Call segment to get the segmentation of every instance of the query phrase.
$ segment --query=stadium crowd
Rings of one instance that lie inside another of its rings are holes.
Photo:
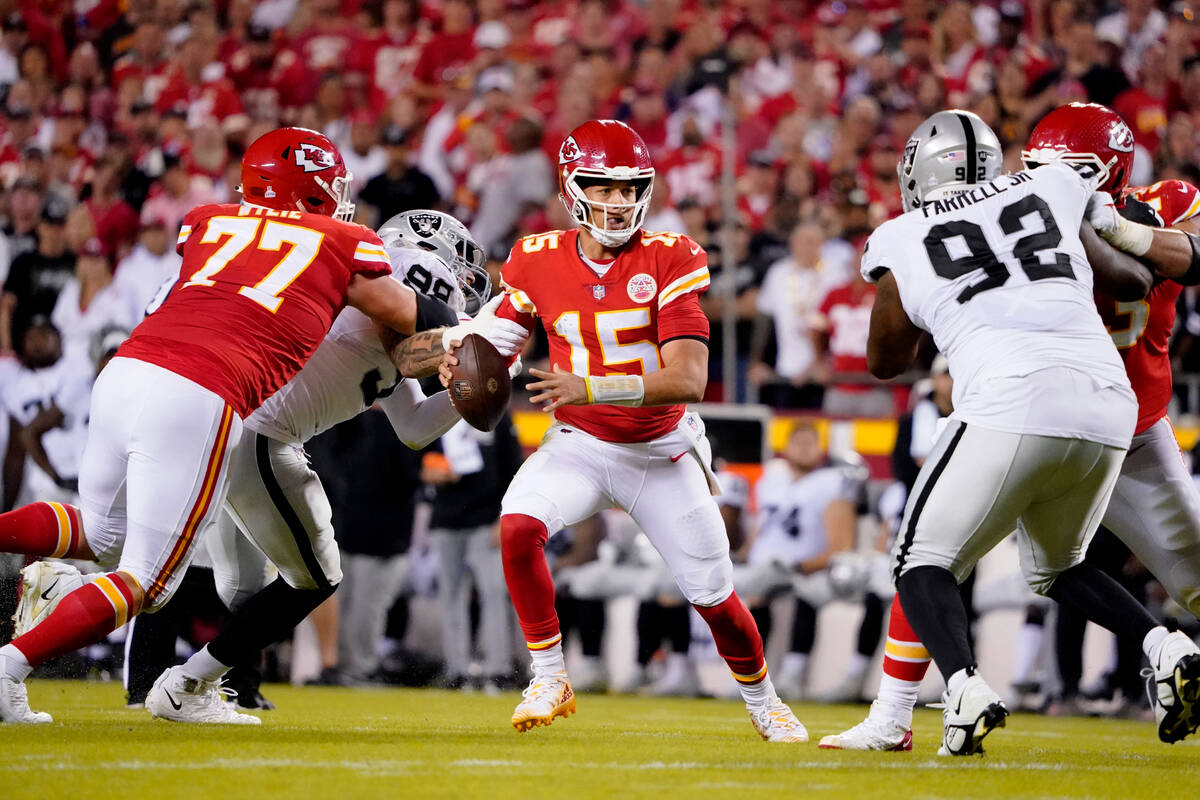
[[[6,452],[3,510],[13,507],[25,456],[34,461],[24,481],[28,499],[70,497],[86,425],[88,385],[102,359],[137,322],[179,263],[173,245],[185,212],[202,202],[237,201],[238,168],[247,143],[285,123],[318,129],[334,139],[354,174],[358,221],[372,227],[405,210],[436,207],[460,218],[487,252],[495,275],[518,235],[572,225],[557,197],[555,162],[563,136],[588,118],[618,118],[638,131],[651,149],[658,175],[646,229],[686,232],[708,250],[714,283],[703,304],[713,323],[710,396],[851,416],[895,416],[908,410],[910,391],[879,388],[866,373],[867,324],[875,290],[857,275],[860,250],[872,227],[901,211],[895,171],[909,133],[925,116],[952,105],[974,110],[1001,136],[1007,169],[1019,169],[1021,143],[1044,112],[1074,99],[1105,103],[1124,115],[1137,139],[1132,186],[1175,177],[1200,184],[1200,25],[1187,2],[1042,0],[977,3],[918,0],[574,0],[568,3],[521,0],[107,0],[0,1],[0,183],[3,187],[0,251],[0,394],[10,423],[0,427],[0,452]],[[461,642],[469,625],[459,566],[474,571],[486,643],[484,674],[509,687],[513,643],[491,530],[502,489],[520,459],[513,442],[446,437],[437,456],[406,456],[389,435],[370,436],[368,418],[327,444],[334,460],[370,442],[373,462],[392,465],[378,486],[346,485],[326,472],[347,563],[365,559],[339,594],[358,643],[323,649],[323,680],[362,679],[387,671],[376,649],[408,561],[411,521],[384,543],[371,534],[365,508],[408,520],[422,492],[433,498],[432,547],[443,559],[435,579]],[[644,598],[643,666],[665,638],[686,653],[690,635],[670,599]],[[1190,289],[1176,344],[1183,367],[1199,367],[1200,311]],[[887,588],[862,592],[875,627],[861,633],[856,680],[877,646]],[[595,657],[603,607],[576,597],[576,613],[561,612],[585,632],[584,653]],[[806,658],[818,603],[799,590],[793,653]],[[730,297],[735,304],[737,375],[720,375],[723,320]],[[595,531],[574,532],[577,548],[558,554],[565,569],[595,560]],[[723,127],[733,119],[733,198],[722,195]],[[469,658],[448,648],[447,686],[466,683]],[[912,430],[940,416],[935,376],[928,408],[909,417]],[[357,575],[384,576],[387,593],[354,591]],[[461,477],[480,474],[496,495],[457,486]],[[469,495],[484,505],[477,513],[445,514]],[[733,237],[721,237],[727,208],[735,212]],[[853,494],[860,517],[876,515]],[[805,658],[789,663],[799,682]],[[53,382],[55,406],[40,401]],[[413,487],[399,498],[391,480]]]

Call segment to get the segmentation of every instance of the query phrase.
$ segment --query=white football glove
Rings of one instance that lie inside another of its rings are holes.
[[[1114,247],[1135,256],[1144,255],[1150,248],[1153,241],[1154,228],[1127,220],[1119,214],[1112,196],[1105,192],[1096,192],[1089,201],[1088,212],[1088,220],[1097,233]]]
[[[461,341],[466,336],[473,333],[481,335],[491,343],[503,357],[508,358],[520,352],[529,336],[529,331],[519,324],[511,320],[496,317],[495,312],[505,297],[501,294],[493,298],[483,306],[472,320],[446,329],[443,334],[443,348],[449,352],[451,342],[455,340]]]
[[[519,375],[520,375],[523,369],[523,363],[521,357],[518,355],[509,367],[508,371],[511,379],[515,379]]]

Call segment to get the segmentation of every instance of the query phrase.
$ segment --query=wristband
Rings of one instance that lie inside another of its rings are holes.
[[[641,406],[644,398],[644,384],[642,376],[634,375],[615,375],[600,377],[589,376],[585,379],[588,395],[588,404],[604,404],[637,407]]]
[[[1100,231],[1101,236],[1116,248],[1135,256],[1143,256],[1150,248],[1153,241],[1154,229],[1142,224],[1128,221],[1118,216],[1118,225],[1116,229],[1111,231]]]

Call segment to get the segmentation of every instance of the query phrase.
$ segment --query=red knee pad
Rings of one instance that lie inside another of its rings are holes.
[[[548,530],[544,523],[532,517],[521,514],[509,514],[501,517],[500,539],[503,558],[519,558],[532,555],[539,551],[543,551],[548,540]]]

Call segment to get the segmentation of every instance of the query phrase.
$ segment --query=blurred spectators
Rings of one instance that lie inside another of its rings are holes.
[[[461,215],[491,253],[555,219],[553,169],[562,137],[588,118],[617,116],[641,132],[657,164],[654,228],[685,228],[708,249],[715,273],[728,246],[738,322],[738,373],[727,380],[743,388],[752,361],[757,381],[767,380],[771,340],[751,348],[750,335],[764,273],[798,222],[815,218],[830,240],[900,213],[893,172],[907,135],[923,116],[952,104],[974,109],[997,130],[1011,165],[1030,128],[1053,106],[1076,99],[1112,104],[1126,117],[1136,136],[1135,179],[1195,178],[1200,108],[1200,30],[1191,4],[1149,0],[1001,0],[980,4],[923,0],[860,0],[780,3],[689,0],[570,0],[560,3],[517,0],[229,0],[221,3],[0,4],[0,185],[4,186],[0,281],[17,258],[35,250],[41,205],[58,202],[67,218],[65,253],[98,237],[122,287],[121,265],[146,234],[145,219],[162,220],[169,239],[187,209],[204,201],[237,199],[237,162],[249,140],[275,126],[294,123],[320,129],[338,142],[353,173],[363,222],[377,222],[405,209],[440,206]],[[738,232],[723,243],[722,166],[732,159]],[[776,330],[783,363],[777,385],[789,385],[805,371],[789,365],[797,350]],[[716,280],[705,310],[718,316],[726,304]],[[12,349],[12,336],[0,310],[0,347]],[[723,383],[718,345],[713,349],[713,382]],[[731,119],[734,147],[727,157],[721,137]],[[794,393],[783,391],[765,399],[794,406]]]

